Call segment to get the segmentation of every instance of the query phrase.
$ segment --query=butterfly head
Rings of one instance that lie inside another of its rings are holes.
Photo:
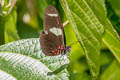
[[[66,47],[66,52],[70,52],[71,51],[71,47],[69,46]]]

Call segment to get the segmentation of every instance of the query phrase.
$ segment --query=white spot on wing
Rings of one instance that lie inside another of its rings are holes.
[[[62,35],[62,30],[59,28],[54,27],[50,29],[48,30],[57,36]]]
[[[53,17],[51,16],[57,17],[59,15],[57,14],[48,14],[48,16],[50,16]]]

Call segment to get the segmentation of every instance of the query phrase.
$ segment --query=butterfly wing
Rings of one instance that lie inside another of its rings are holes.
[[[65,46],[65,37],[64,32],[63,25],[60,18],[59,14],[55,7],[51,6],[48,6],[45,11],[44,18],[44,31],[40,33],[40,43],[43,53],[48,56],[52,56],[59,55],[56,53],[58,46],[63,45],[61,46]],[[52,53],[53,52],[55,53]]]

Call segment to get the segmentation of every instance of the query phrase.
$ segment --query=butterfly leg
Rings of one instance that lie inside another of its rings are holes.
[[[63,27],[67,26],[69,23],[68,19],[67,22],[66,20],[63,24]]]

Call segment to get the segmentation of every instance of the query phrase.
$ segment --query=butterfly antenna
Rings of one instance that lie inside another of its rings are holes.
[[[76,41],[72,43],[68,46],[71,46],[79,42],[80,41]]]
[[[76,41],[74,42],[67,46],[71,46],[81,41]],[[84,41],[88,40],[88,38],[87,38],[85,39],[81,40]]]

